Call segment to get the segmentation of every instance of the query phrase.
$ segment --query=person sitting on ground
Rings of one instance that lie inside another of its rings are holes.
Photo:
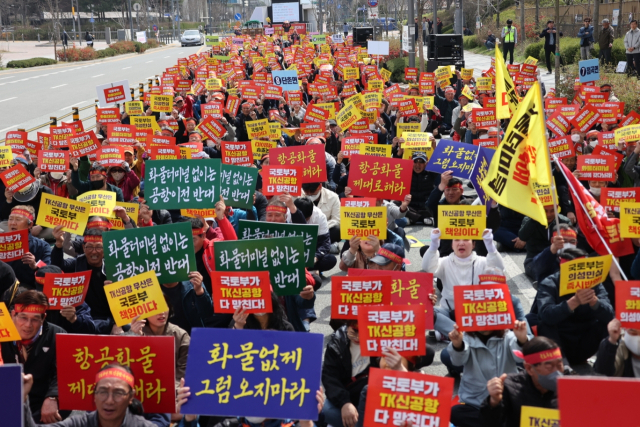
[[[627,328],[622,331],[621,322],[615,318],[608,323],[608,337],[603,339],[599,347],[596,361],[594,365],[594,371],[599,374],[613,377],[640,378],[640,329]]]

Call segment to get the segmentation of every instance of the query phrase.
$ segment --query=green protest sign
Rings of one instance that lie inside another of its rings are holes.
[[[280,296],[289,295],[298,295],[306,285],[304,249],[303,237],[287,237],[255,240],[220,241],[215,243],[214,248],[216,271],[269,271],[271,283],[275,293]]]
[[[252,209],[253,203],[253,197],[258,173],[258,169],[250,167],[222,164],[220,171],[220,185],[221,195],[224,197],[226,205],[246,209]]]
[[[313,267],[317,243],[318,230],[319,226],[314,224],[299,224],[277,223],[257,221],[239,220],[238,238],[243,240],[288,237],[302,237],[304,244],[305,265],[308,269]]]
[[[326,44],[326,36],[324,35],[312,35],[311,38],[311,43],[315,45],[320,44]]]
[[[107,279],[116,282],[154,269],[160,284],[189,280],[188,273],[197,270],[190,222],[179,223],[132,229],[111,231],[103,234],[105,272]]]
[[[219,36],[210,35],[206,35],[205,38],[205,42],[207,46],[212,46],[218,43],[219,43]]]
[[[212,58],[216,59],[222,62],[226,62],[230,61],[231,57],[230,56],[220,55],[213,55]]]
[[[185,160],[150,160],[145,162],[145,200],[150,209],[162,209],[213,208],[219,199],[220,179],[219,175],[221,161],[217,159],[189,159]]]

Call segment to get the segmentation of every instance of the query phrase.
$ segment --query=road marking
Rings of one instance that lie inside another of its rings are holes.
[[[56,87],[51,87],[51,89],[59,88],[60,87],[68,85],[66,84],[61,84],[63,85],[54,86]]]
[[[133,67],[130,66],[128,67],[121,68],[124,69],[122,70],[128,69]]]
[[[11,97],[13,98],[9,98],[1,100],[0,101],[1,102],[3,102],[15,99],[18,97]]]
[[[99,77],[105,75],[103,74],[98,74],[100,75],[92,76],[92,78],[94,78]]]
[[[150,63],[154,61],[151,60],[149,61],[145,62],[147,63]]]
[[[171,56],[165,56],[163,59],[169,58]]]
[[[16,76],[14,75],[10,76],[0,78],[0,80],[11,78]]]

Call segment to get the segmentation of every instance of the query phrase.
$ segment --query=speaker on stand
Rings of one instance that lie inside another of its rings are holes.
[[[365,47],[367,46],[367,40],[369,39],[374,40],[374,27],[353,27],[353,44]]]

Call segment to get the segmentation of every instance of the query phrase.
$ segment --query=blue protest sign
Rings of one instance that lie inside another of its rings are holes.
[[[581,83],[584,83],[599,80],[599,59],[594,59],[579,61],[579,79]]]
[[[487,216],[491,208],[490,204],[487,203],[489,199],[486,195],[481,185],[482,182],[487,175],[488,169],[494,154],[495,154],[495,150],[488,148],[480,147],[476,162],[469,178],[476,191],[477,194],[484,205],[487,207]]]
[[[449,140],[441,139],[434,150],[426,166],[426,170],[440,174],[449,170],[453,171],[453,176],[458,178],[469,179],[475,163],[479,147],[469,144]]]
[[[290,91],[299,91],[300,87],[298,81],[298,76],[297,71],[291,70],[287,70],[283,71],[272,71],[273,84],[282,87],[283,92]]]
[[[236,13],[234,16],[235,20],[240,21],[241,19],[241,15],[240,13]]]
[[[0,414],[2,414],[2,425],[21,427],[24,425],[23,420],[23,391],[22,368],[20,364],[7,364],[0,366],[0,398]]]
[[[264,417],[272,419],[292,419],[317,420],[318,414],[315,395],[320,386],[323,338],[322,334],[277,331],[193,328],[185,376],[185,385],[191,388],[191,395],[187,403],[182,406],[182,413],[221,416],[243,416]]]

